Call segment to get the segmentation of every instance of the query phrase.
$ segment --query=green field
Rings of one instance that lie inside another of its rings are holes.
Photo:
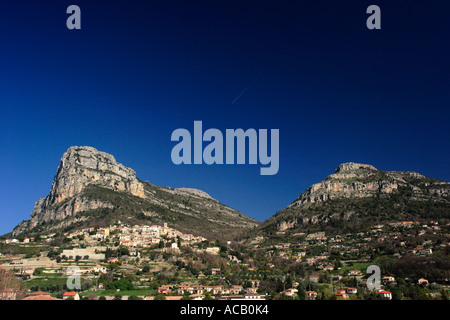
[[[362,274],[365,274],[368,266],[374,263],[364,262],[358,262],[356,263],[350,264],[346,266],[342,266],[341,269],[343,271],[358,270],[362,271]]]

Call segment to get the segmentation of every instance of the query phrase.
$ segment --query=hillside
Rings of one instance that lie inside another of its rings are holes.
[[[294,201],[288,206],[263,223],[261,230],[266,233],[307,228],[315,229],[326,228],[332,231],[354,231],[361,230],[375,223],[385,221],[396,221],[422,219],[448,219],[450,215],[450,183],[443,181],[426,177],[418,173],[406,171],[381,171],[370,165],[354,163],[344,163],[339,166],[334,173],[325,178],[322,182],[313,185],[306,190]]]
[[[246,230],[257,226],[258,222],[230,208],[211,197],[203,191],[189,188],[181,188],[177,189],[158,186],[138,179],[132,169],[128,168],[117,162],[113,156],[90,147],[71,147],[64,154],[58,167],[49,194],[37,201],[31,214],[30,219],[22,222],[14,229],[12,235],[36,233],[71,229],[89,226],[103,226],[116,220],[120,220],[129,223],[139,223],[156,224],[165,222],[179,230],[211,238],[229,238]]]

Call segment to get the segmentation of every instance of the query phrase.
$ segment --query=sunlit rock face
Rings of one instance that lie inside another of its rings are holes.
[[[211,235],[227,235],[231,232],[256,227],[258,222],[221,203],[202,190],[190,188],[173,188],[154,185],[146,181],[139,180],[136,176],[135,171],[118,163],[112,155],[97,150],[91,147],[73,147],[69,148],[62,157],[53,181],[49,194],[36,202],[29,220],[21,222],[13,231],[13,236],[29,231],[35,232],[60,230],[79,225],[95,225],[106,223],[112,219],[128,220],[132,223],[150,223],[171,221],[173,225],[190,232],[196,232]]]
[[[303,226],[320,223],[326,223],[338,219],[350,221],[356,218],[362,220],[370,208],[370,214],[385,216],[386,210],[390,212],[400,212],[395,208],[403,208],[400,213],[412,213],[407,217],[427,216],[429,203],[438,203],[443,216],[450,211],[450,182],[429,178],[418,173],[409,171],[381,171],[371,165],[351,162],[340,164],[335,172],[320,182],[312,185],[288,206],[266,221],[262,227],[268,230],[284,231]]]

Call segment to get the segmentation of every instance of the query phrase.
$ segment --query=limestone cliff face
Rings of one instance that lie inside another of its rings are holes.
[[[42,198],[37,201],[31,214],[31,219],[18,225],[13,232],[14,236],[26,230],[48,221],[61,220],[67,217],[76,215],[77,213],[100,208],[113,208],[111,203],[94,200],[89,200],[81,195],[86,187],[92,185],[96,185],[116,191],[126,192],[138,197],[144,197],[144,188],[142,183],[138,181],[134,171],[116,162],[115,158],[111,155],[97,150],[91,147],[79,147],[75,146],[69,148],[64,154],[58,167],[52,185],[50,192],[46,197]]]
[[[70,147],[62,158],[52,185],[51,191],[46,200],[47,204],[59,203],[64,200],[79,194],[87,184],[97,184],[116,191],[127,192],[135,196],[144,197],[144,189],[142,184],[137,179],[134,171],[116,162],[115,158],[111,155],[97,150],[91,147]]]
[[[133,170],[118,163],[112,155],[97,150],[91,147],[75,147],[70,148],[65,152],[57,169],[49,194],[37,201],[31,214],[30,219],[19,224],[13,231],[13,237],[37,227],[44,231],[59,229],[69,227],[74,224],[92,220],[107,219],[106,215],[113,214],[115,218],[134,222],[150,219],[166,222],[170,219],[174,224],[183,221],[184,225],[199,226],[206,230],[212,230],[215,226],[217,232],[222,232],[221,228],[250,228],[257,225],[256,221],[222,204],[201,190],[189,188],[177,188],[161,187],[139,180]],[[96,217],[82,214],[87,212],[98,213]]]
[[[313,185],[300,195],[290,206],[294,206],[324,202],[328,200],[339,198],[346,198],[356,197],[360,198],[372,196],[376,194],[386,194],[395,193],[398,188],[398,181],[388,176],[383,176],[382,172],[370,165],[354,163],[351,162],[342,164],[336,169],[335,173],[330,175],[323,181]]]
[[[379,216],[384,216],[387,211],[403,213],[409,212],[417,216],[429,214],[429,203],[439,206],[439,210],[435,208],[432,214],[436,215],[435,211],[440,210],[443,216],[450,212],[450,183],[426,177],[418,173],[406,171],[381,171],[370,165],[350,162],[340,165],[333,173],[320,182],[313,185],[303,192],[298,198],[285,208],[269,219],[263,224],[263,228],[281,231],[293,229],[297,227],[315,224],[322,222],[327,223],[335,219],[349,220],[363,217],[365,213],[370,211],[371,216],[377,215],[379,210]]]

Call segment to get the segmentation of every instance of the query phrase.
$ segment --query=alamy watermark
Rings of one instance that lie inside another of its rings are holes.
[[[367,288],[370,290],[379,290],[381,287],[381,271],[379,266],[375,265],[371,265],[367,268],[366,273],[371,274],[368,278],[367,281]]]
[[[81,290],[81,271],[79,267],[77,266],[69,266],[66,271],[66,275],[70,275],[69,276],[66,282],[66,285],[69,290]]]
[[[172,162],[177,165],[182,164],[200,164],[204,163],[209,165],[216,164],[235,164],[236,157],[236,164],[246,164],[247,145],[248,149],[248,164],[257,164],[259,159],[260,164],[266,166],[260,168],[260,175],[276,175],[279,169],[279,129],[270,129],[270,156],[268,148],[268,129],[262,129],[257,130],[250,128],[245,131],[242,129],[226,129],[225,136],[225,150],[224,147],[224,136],[220,130],[213,128],[207,130],[203,133],[202,121],[194,121],[194,125],[193,138],[187,129],[180,128],[173,131],[171,137],[171,141],[179,141],[172,149],[171,156]],[[204,148],[203,147],[203,142],[209,142]],[[193,141],[193,153],[192,150],[192,139]]]
[[[81,10],[79,6],[75,5],[71,5],[67,8],[66,13],[71,15],[67,18],[66,25],[69,30],[81,30]],[[381,10],[379,6],[375,5],[371,5],[367,8],[366,13],[371,15],[367,18],[366,25],[369,30],[381,29]],[[238,96],[235,100],[236,100],[240,97]]]

